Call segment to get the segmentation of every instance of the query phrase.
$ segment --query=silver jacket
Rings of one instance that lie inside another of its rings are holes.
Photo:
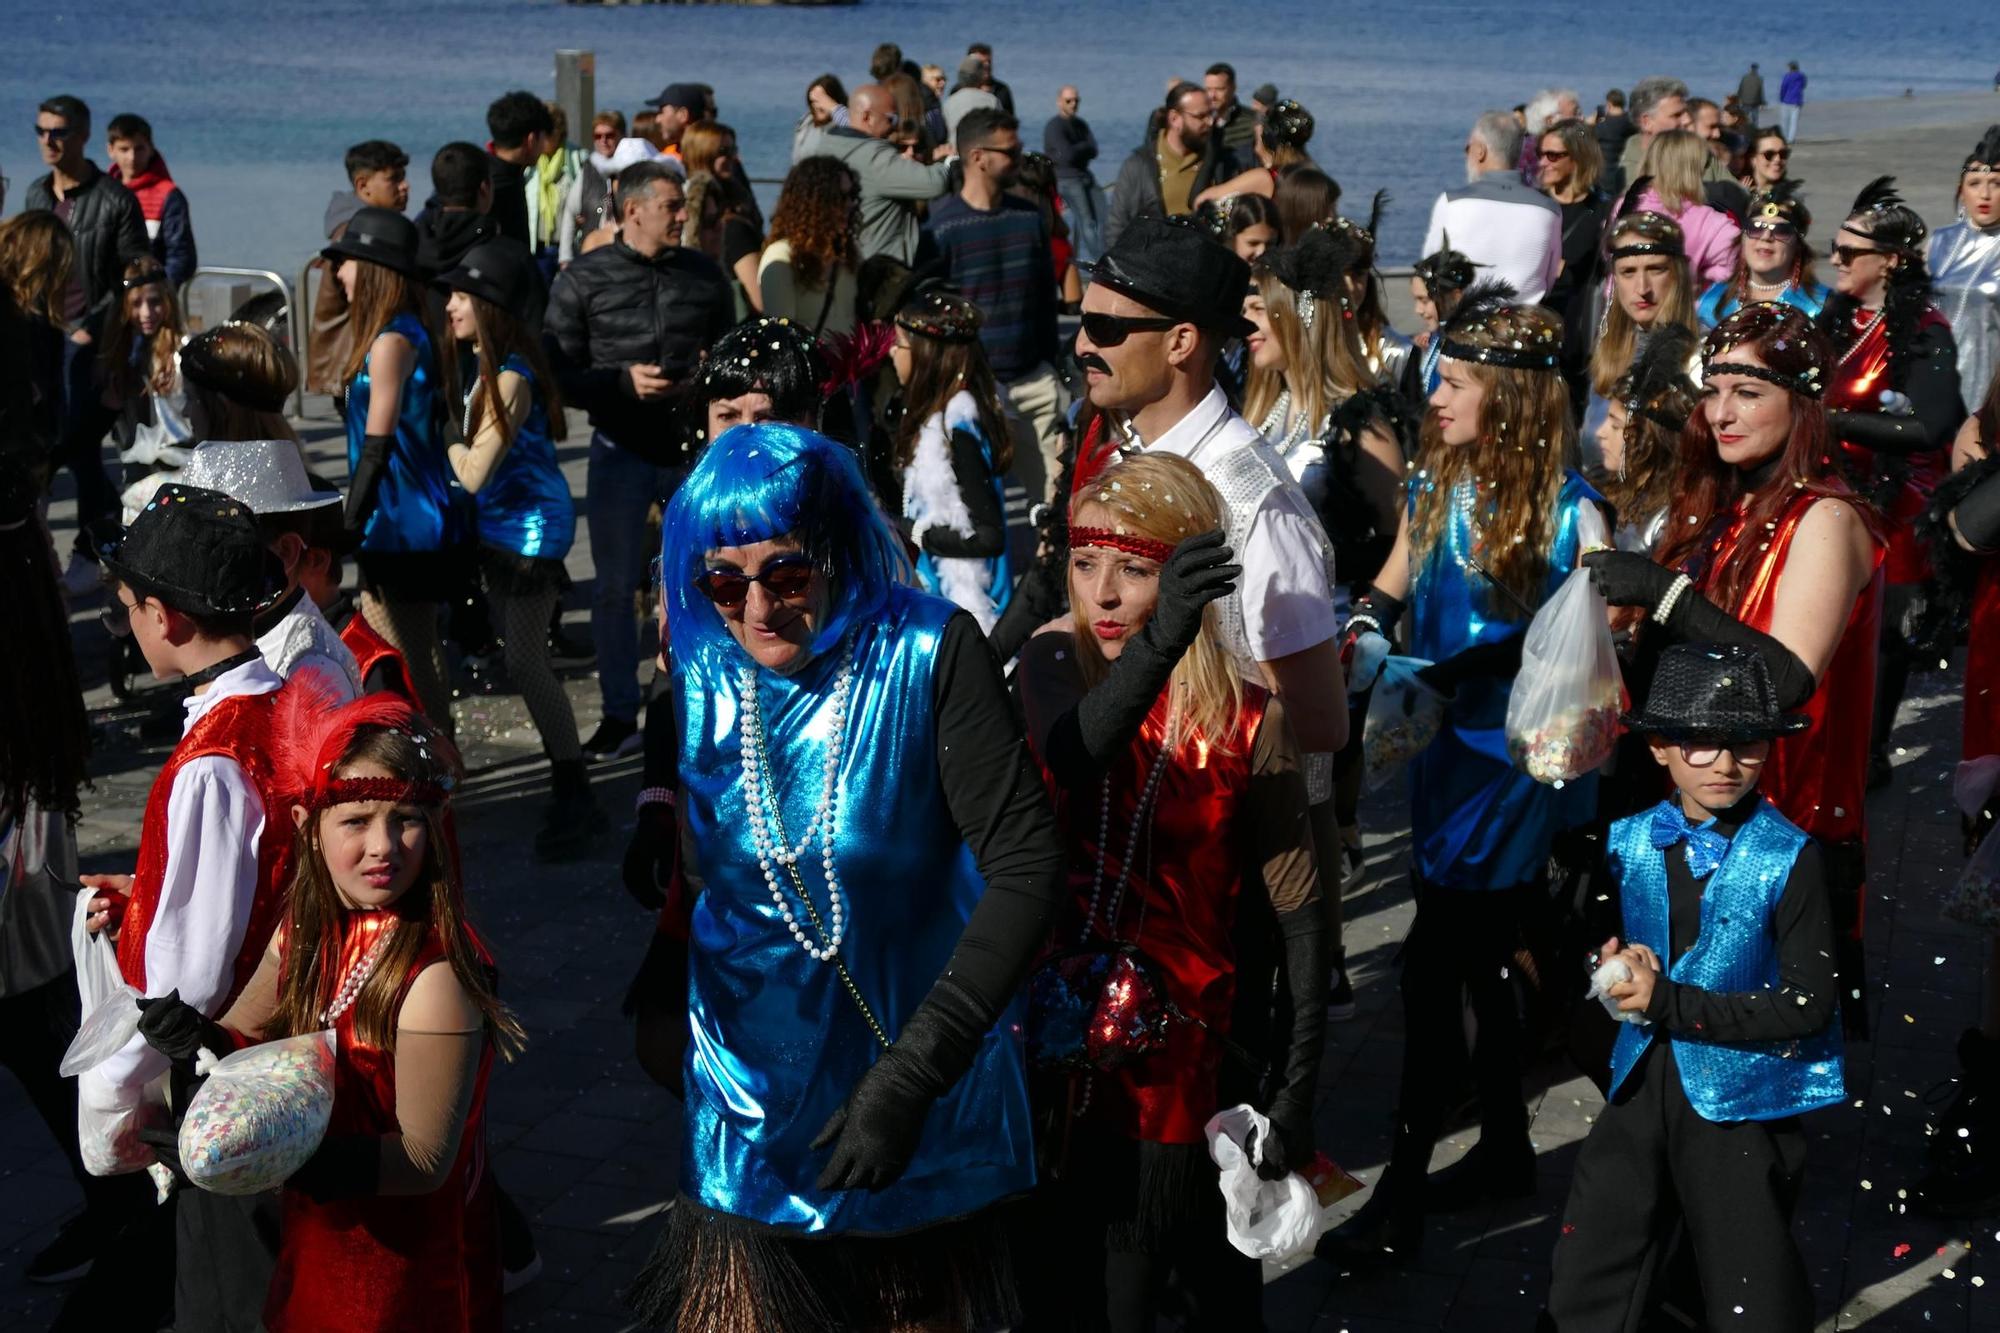
[[[2000,364],[2000,228],[1981,231],[1962,221],[1939,229],[1931,239],[1928,260],[1936,304],[1949,321],[1958,352],[1958,365],[1962,395],[1967,411],[1977,411]]]

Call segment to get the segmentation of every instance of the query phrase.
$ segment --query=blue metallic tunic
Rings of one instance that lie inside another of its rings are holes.
[[[394,333],[408,340],[416,350],[415,363],[402,388],[393,442],[359,548],[364,553],[436,552],[456,545],[463,537],[462,491],[452,482],[442,433],[436,355],[421,319],[408,312],[397,315],[378,333]],[[349,386],[346,414],[350,476],[358,465],[367,428],[371,390],[371,374],[366,364]]]
[[[523,357],[510,354],[501,367],[525,378],[534,403],[494,472],[474,497],[479,542],[528,558],[561,560],[572,544],[575,528],[575,509],[570,490],[559,469],[544,400],[532,369]]]
[[[1595,806],[1595,774],[1558,788],[1541,784],[1514,766],[1506,749],[1505,718],[1513,680],[1477,676],[1461,684],[1435,740],[1412,763],[1412,857],[1417,873],[1429,882],[1460,890],[1505,889],[1528,882],[1541,873],[1556,832],[1590,820]],[[1413,573],[1410,597],[1412,655],[1439,662],[1475,645],[1495,643],[1525,632],[1530,616],[1467,562],[1476,560],[1474,498],[1471,483],[1459,483],[1443,501],[1451,506],[1449,521],[1423,566]],[[1559,492],[1548,573],[1538,604],[1552,596],[1580,558],[1577,523],[1581,507],[1600,498],[1577,474],[1568,473]],[[1410,489],[1410,505],[1441,502],[1434,486],[1420,473]]]
[[[1778,952],[1771,919],[1808,836],[1765,800],[1731,840],[1730,849],[1703,888],[1697,940],[1666,972],[1673,982],[1720,994],[1776,989],[1779,981]],[[1680,1033],[1668,1034],[1688,1102],[1704,1118],[1717,1122],[1778,1119],[1836,1103],[1844,1098],[1842,1035],[1838,1023],[1830,1022],[1819,1032],[1797,1041],[1715,1042]],[[1646,945],[1662,960],[1671,958],[1669,894],[1665,855],[1681,855],[1681,847],[1655,848],[1650,836],[1653,808],[1612,823],[1607,843],[1607,860],[1619,885],[1626,942]],[[1611,1096],[1615,1094],[1659,1032],[1654,1024],[1622,1024],[1613,1050]]]
[[[822,1192],[813,1184],[827,1156],[809,1145],[880,1051],[833,965],[808,958],[782,920],[757,863],[744,802],[736,685],[712,693],[681,672],[681,803],[696,850],[702,889],[691,916],[689,1021],[682,1190],[706,1207],[795,1233],[896,1233],[964,1215],[1035,1184],[1018,1000],[989,1033],[970,1071],[930,1112],[916,1155],[905,1175],[883,1192]],[[944,600],[899,587],[879,621],[855,628],[856,669],[837,799],[836,858],[849,924],[840,955],[892,1042],[942,971],[985,885],[945,803],[938,767],[933,674],[945,623],[960,609]],[[786,831],[795,840],[806,829],[821,789],[830,705],[843,654],[830,649],[793,678],[757,673],[768,752]],[[828,910],[816,843],[799,867],[823,920]]]
[[[1730,282],[1718,282],[1711,285],[1698,299],[1696,310],[1697,321],[1702,330],[1711,329],[1740,308],[1741,302],[1733,296]],[[1831,293],[1825,285],[1815,282],[1803,288],[1789,281],[1775,298],[1777,302],[1797,309],[1809,317],[1816,317]]]

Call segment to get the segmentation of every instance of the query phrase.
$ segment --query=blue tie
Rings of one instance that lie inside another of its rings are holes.
[[[1651,825],[1651,840],[1656,847],[1665,849],[1685,840],[1687,865],[1694,878],[1700,880],[1712,874],[1727,854],[1730,846],[1729,838],[1715,829],[1712,820],[1697,825],[1690,822],[1677,802],[1669,800],[1655,808]]]

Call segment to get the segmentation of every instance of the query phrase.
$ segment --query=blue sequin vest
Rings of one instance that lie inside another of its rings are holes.
[[[422,320],[407,311],[397,315],[371,338],[390,332],[409,340],[415,351],[414,365],[402,387],[394,436],[359,549],[365,553],[409,553],[442,551],[458,544],[464,536],[463,493],[450,476],[441,422],[436,354]],[[358,465],[367,430],[372,378],[366,363],[349,386],[346,414],[350,476]]]
[[[681,801],[699,863],[700,894],[692,914],[683,1191],[706,1207],[799,1234],[901,1232],[972,1212],[1036,1183],[1017,1000],[987,1036],[968,1074],[931,1109],[909,1171],[883,1192],[823,1192],[814,1183],[827,1158],[809,1145],[880,1051],[833,965],[808,958],[783,922],[757,862],[744,806],[736,682],[712,692],[685,669],[677,674],[683,726],[679,757]],[[836,861],[849,923],[840,956],[892,1041],[944,968],[985,886],[946,806],[937,765],[934,671],[945,622],[960,608],[912,589],[896,588],[882,617],[855,630],[856,667],[837,797]],[[821,791],[830,707],[842,653],[833,648],[789,679],[758,671],[763,724],[785,829],[795,841],[806,828]],[[826,888],[815,843],[799,870],[825,920]]]
[[[561,559],[572,545],[575,528],[575,508],[568,485],[560,472],[540,384],[524,358],[511,354],[500,368],[523,376],[533,397],[532,407],[492,475],[474,497],[479,541],[526,558]]]
[[[1780,975],[1772,916],[1808,836],[1765,801],[1733,837],[1728,853],[1706,883],[1701,899],[1699,932],[1693,947],[1667,970],[1672,981],[1719,994],[1776,989]],[[1842,1034],[1836,1021],[1819,1032],[1796,1041],[1720,1043],[1677,1033],[1669,1035],[1687,1101],[1701,1116],[1713,1122],[1774,1120],[1826,1106],[1844,1099]],[[1608,864],[1619,885],[1626,943],[1643,943],[1662,959],[1671,958],[1670,909],[1665,856],[1683,854],[1680,845],[1660,850],[1649,836],[1654,812],[1651,808],[1611,824],[1607,845]],[[1612,1058],[1611,1098],[1659,1032],[1654,1024],[1621,1024]]]
[[[1430,883],[1461,890],[1507,889],[1541,875],[1557,832],[1589,821],[1595,810],[1596,775],[1556,788],[1537,782],[1512,764],[1506,743],[1504,723],[1513,680],[1479,677],[1462,682],[1436,739],[1412,763],[1412,861],[1417,873]],[[1475,498],[1468,482],[1441,498],[1419,473],[1410,486],[1411,512],[1421,503],[1450,505],[1450,512],[1437,543],[1422,566],[1412,571],[1409,617],[1412,655],[1440,662],[1472,646],[1499,642],[1524,633],[1531,616],[1470,565],[1477,560]],[[1600,499],[1582,478],[1570,472],[1559,491],[1546,577],[1536,605],[1551,597],[1580,559],[1577,523],[1580,507]]]

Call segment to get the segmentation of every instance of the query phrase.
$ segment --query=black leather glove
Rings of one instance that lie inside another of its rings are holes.
[[[623,860],[622,877],[627,891],[642,908],[655,912],[666,905],[666,889],[677,869],[679,849],[678,825],[672,805],[653,803],[641,808]]]
[[[1386,638],[1393,636],[1395,629],[1406,609],[1406,602],[1372,587],[1354,601],[1344,642],[1349,642],[1360,633],[1372,628]]]
[[[1325,994],[1329,970],[1325,905],[1316,899],[1280,916],[1286,984],[1291,1003],[1292,1022],[1281,1084],[1265,1113],[1275,1132],[1264,1145],[1259,1177],[1273,1181],[1305,1168],[1315,1156],[1313,1110],[1324,1046]]]
[[[1213,530],[1182,540],[1161,569],[1157,606],[1141,636],[1150,636],[1159,649],[1177,658],[1191,647],[1199,633],[1206,605],[1232,592],[1243,568],[1232,562],[1233,554],[1222,531]]]
[[[1978,483],[1951,511],[1952,521],[1964,542],[1979,551],[1990,551],[2000,547],[2000,472],[1996,472]]]
[[[1790,711],[1805,703],[1816,687],[1816,679],[1802,660],[1779,640],[1740,621],[1691,588],[1680,594],[1663,628],[1674,642],[1723,643],[1742,646],[1757,652],[1765,661],[1779,708]]]
[[[1587,552],[1581,559],[1581,565],[1589,570],[1592,583],[1610,605],[1643,607],[1649,611],[1657,606],[1680,575],[1678,571],[1659,564],[1644,555],[1611,549]]]
[[[285,1183],[285,1188],[299,1190],[320,1203],[374,1195],[380,1190],[380,1137],[370,1135],[327,1137],[307,1161]]]
[[[171,1173],[180,1188],[193,1188],[192,1183],[184,1171],[178,1148],[178,1124],[140,1129],[136,1136],[139,1141],[149,1146],[153,1151],[156,1161]]]
[[[140,997],[136,1002],[142,1012],[137,1030],[154,1049],[175,1063],[192,1066],[200,1049],[206,1048],[219,1058],[236,1050],[236,1040],[228,1030],[179,998],[178,989],[173,989],[164,997]]]
[[[1506,679],[1518,675],[1526,634],[1516,634],[1497,642],[1474,645],[1443,661],[1421,669],[1416,673],[1419,679],[1436,692],[1447,697],[1453,696],[1464,681],[1476,678]]]
[[[375,494],[387,464],[393,437],[384,435],[366,435],[352,476],[344,510],[344,524],[349,532],[361,532],[374,510]]]
[[[974,994],[947,974],[941,977],[894,1042],[857,1082],[844,1103],[823,1126],[811,1147],[832,1149],[816,1184],[820,1190],[885,1189],[906,1171],[921,1139],[924,1123],[932,1105],[964,1075],[993,1019]]]
[[[1830,430],[1839,440],[1883,454],[1904,457],[1938,448],[1926,429],[1926,422],[1913,415],[1902,415],[1876,411],[1829,411],[1828,415]]]

